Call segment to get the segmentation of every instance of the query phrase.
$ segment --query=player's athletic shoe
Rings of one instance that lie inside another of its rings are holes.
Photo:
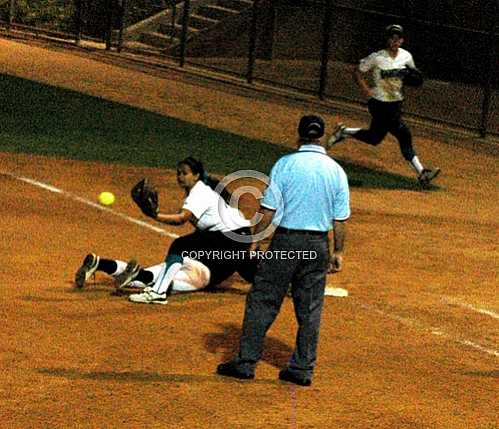
[[[156,293],[150,287],[146,287],[142,293],[136,294],[132,294],[129,296],[129,300],[136,303],[155,304],[160,304],[164,305],[168,303],[166,297],[166,293],[160,294]]]
[[[84,259],[81,266],[76,273],[75,278],[75,283],[78,288],[82,288],[85,284],[96,271],[97,270],[100,258],[96,255],[90,252]]]
[[[419,174],[418,179],[419,183],[423,186],[428,186],[432,180],[436,178],[439,174],[441,170],[438,168],[434,168],[436,169],[425,169]]]
[[[327,143],[327,149],[331,148],[334,145],[340,142],[345,139],[346,135],[344,133],[345,128],[346,130],[346,126],[342,123],[338,123],[335,128],[332,135],[329,139]]]
[[[129,285],[138,275],[140,270],[140,266],[136,260],[132,260],[127,263],[125,270],[120,274],[116,276],[116,280],[118,283],[118,288],[123,288]]]

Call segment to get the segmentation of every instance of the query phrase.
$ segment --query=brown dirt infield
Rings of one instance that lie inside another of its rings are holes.
[[[0,308],[3,326],[0,335],[0,419],[5,428],[346,428],[499,428],[497,399],[499,344],[498,329],[499,307],[497,282],[498,156],[436,141],[428,132],[416,139],[421,158],[443,168],[436,192],[352,188],[352,209],[344,272],[330,277],[329,283],[350,290],[348,298],[326,298],[317,371],[310,389],[279,383],[276,375],[291,353],[296,325],[291,301],[287,299],[268,336],[264,356],[253,382],[237,382],[214,375],[216,364],[232,356],[237,347],[247,285],[235,277],[216,291],[173,298],[167,306],[132,305],[123,297],[111,295],[113,283],[103,275],[80,292],[72,287],[74,273],[87,251],[126,260],[137,256],[143,264],[158,263],[171,239],[115,214],[143,220],[127,196],[132,183],[145,175],[163,183],[162,200],[181,198],[171,171],[0,153],[1,211],[2,227]],[[212,85],[207,86],[126,69],[74,54],[0,39],[0,66],[2,72],[99,96],[190,121],[280,143],[293,144],[295,123],[304,111],[302,106],[273,102],[270,97],[250,97]],[[396,144],[391,139],[375,149],[351,141],[334,151],[345,160],[406,175],[412,174],[401,160]],[[99,210],[76,198],[94,201],[100,189],[113,191],[118,198],[111,212]],[[329,125],[339,119],[337,113],[324,114]],[[39,184],[49,184],[65,192],[51,192]],[[167,230],[180,235],[189,229],[184,227]],[[35,179],[38,184],[23,182],[19,177]]]

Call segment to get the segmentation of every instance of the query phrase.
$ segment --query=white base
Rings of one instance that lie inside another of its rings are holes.
[[[348,292],[346,289],[333,287],[326,287],[325,290],[324,295],[327,296],[342,297],[346,297],[348,296]]]

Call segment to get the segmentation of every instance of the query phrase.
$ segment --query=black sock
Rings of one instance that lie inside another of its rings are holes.
[[[99,263],[97,269],[106,273],[110,275],[114,274],[117,270],[118,266],[115,260],[100,258]]]
[[[154,278],[154,276],[152,272],[147,270],[141,269],[140,270],[136,278],[135,277],[135,281],[139,281],[147,285],[153,282]]]

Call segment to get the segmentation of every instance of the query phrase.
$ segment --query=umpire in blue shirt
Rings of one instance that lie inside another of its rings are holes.
[[[286,368],[280,371],[279,379],[304,386],[310,386],[316,362],[320,323],[327,272],[341,271],[343,263],[343,251],[346,231],[345,222],[350,216],[349,190],[347,177],[341,166],[328,156],[321,142],[325,129],[325,124],[321,117],[314,115],[302,116],[298,126],[298,150],[279,159],[272,168],[269,185],[265,191],[260,210],[263,217],[254,232],[256,236],[272,224],[277,226],[269,247],[260,260],[253,285],[247,297],[239,353],[233,360],[218,365],[217,374],[242,379],[254,379],[256,365],[261,356],[266,333],[274,321],[290,286],[298,325],[295,348]],[[253,243],[252,250],[258,250],[258,243]]]

